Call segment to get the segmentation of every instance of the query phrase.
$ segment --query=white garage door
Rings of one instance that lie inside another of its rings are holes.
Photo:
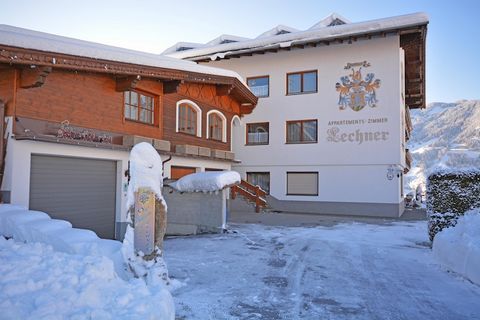
[[[53,218],[70,221],[74,227],[89,229],[95,231],[99,237],[113,239],[115,232],[116,173],[116,161],[37,155],[31,155],[30,209],[45,211]]]

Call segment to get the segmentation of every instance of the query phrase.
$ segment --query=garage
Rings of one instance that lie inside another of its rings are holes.
[[[99,237],[113,239],[115,234],[116,173],[117,161],[54,156],[37,155],[31,155],[30,190],[30,209],[43,211],[48,213],[53,218],[70,221],[74,227],[89,229],[95,231]]]

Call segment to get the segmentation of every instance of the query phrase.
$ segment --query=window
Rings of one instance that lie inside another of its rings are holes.
[[[142,122],[148,124],[154,124],[155,118],[154,112],[155,106],[154,98],[155,97],[134,91],[124,91],[124,113],[125,119]]]
[[[223,127],[222,120],[218,114],[214,113],[213,113],[209,115],[209,135],[210,139],[218,140],[222,140],[222,135]]]
[[[262,189],[268,193],[270,192],[270,173],[268,172],[247,172],[247,181],[253,185],[258,185]]]
[[[178,127],[179,132],[195,135],[197,130],[196,126],[197,118],[197,113],[192,106],[191,106],[187,104],[182,104],[184,105],[180,105],[179,110],[179,129]]]
[[[296,94],[317,92],[317,70],[313,71],[307,71],[303,72],[291,73],[287,74],[287,95],[292,95]]]
[[[202,110],[197,104],[192,101],[184,99],[177,102],[176,105],[176,132],[180,132],[201,137],[202,135]]]
[[[246,144],[249,145],[267,145],[269,142],[269,123],[267,122],[265,123],[253,123],[247,124],[247,131]]]
[[[318,172],[287,172],[287,195],[297,195],[314,196],[318,196]]]
[[[247,84],[248,86],[254,94],[258,97],[268,97],[269,95],[269,76],[262,76],[258,77],[255,77],[247,78]]]
[[[287,134],[286,139],[286,143],[317,143],[317,120],[299,120],[297,121],[287,121],[286,126],[286,130]]]
[[[211,139],[220,141],[227,142],[226,131],[226,118],[220,111],[212,110],[207,113],[207,139]]]

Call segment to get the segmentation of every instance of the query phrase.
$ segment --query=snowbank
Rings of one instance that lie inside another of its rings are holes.
[[[169,292],[165,290],[152,291],[140,280],[126,282],[116,275],[112,261],[105,257],[78,255],[74,255],[56,251],[52,246],[41,243],[20,243],[13,239],[7,240],[0,236],[0,287],[0,310],[2,319],[174,319],[173,301]]]
[[[93,231],[84,229],[72,228],[71,223],[63,220],[51,219],[49,215],[43,212],[28,210],[22,207],[13,205],[3,204],[0,207],[0,235],[23,242],[40,242],[51,246],[54,250],[70,254],[75,254],[87,256],[104,256],[111,260],[114,264],[115,269],[119,276],[124,276],[124,271],[123,258],[120,251],[121,247],[121,243],[117,241],[106,239],[100,239]]]
[[[458,218],[456,226],[447,228],[438,233],[435,237],[433,244],[433,253],[435,257],[441,264],[455,272],[459,273],[473,282],[480,285],[480,209],[475,209]]]
[[[163,184],[163,174],[161,157],[151,144],[144,142],[137,144],[131,150],[129,159],[130,163],[130,173],[131,179],[128,186],[127,203],[127,208],[130,208],[134,203],[134,194],[140,187],[148,187],[152,189],[156,195],[157,199],[161,201],[166,207],[166,204],[161,193],[161,188]]]
[[[203,172],[186,175],[175,182],[170,184],[171,187],[180,192],[214,192],[222,190],[230,186],[240,183],[241,179],[240,174],[234,171],[223,171],[219,172]]]
[[[113,319],[121,318],[138,319],[174,319],[174,305],[171,295],[165,286],[153,280],[149,283],[132,277],[126,272],[121,243],[117,241],[99,238],[93,231],[75,228],[67,221],[52,219],[44,212],[28,210],[20,206],[1,204],[0,209],[0,272],[0,310],[8,310],[1,319],[14,319],[75,318],[79,319],[90,318]],[[166,272],[166,267],[158,268],[154,271],[162,276],[161,272]],[[7,241],[3,236],[13,238]]]

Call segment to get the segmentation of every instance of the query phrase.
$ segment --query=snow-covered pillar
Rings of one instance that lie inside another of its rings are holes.
[[[149,260],[161,255],[166,227],[166,219],[167,207],[161,192],[163,181],[162,163],[161,158],[157,151],[149,143],[139,143],[133,147],[130,153],[130,175],[131,179],[128,187],[127,198],[127,205],[130,215],[134,212],[133,219],[133,247],[137,253],[142,252],[144,259]]]

